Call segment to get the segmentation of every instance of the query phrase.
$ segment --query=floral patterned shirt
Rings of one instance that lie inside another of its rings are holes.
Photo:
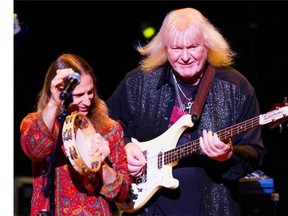
[[[111,201],[116,202],[122,202],[126,199],[131,183],[127,166],[126,155],[124,150],[123,131],[120,125],[117,123],[111,127],[110,131],[100,134],[108,141],[111,153],[108,158],[117,174],[116,180],[110,184],[106,185],[102,184],[97,172],[95,177],[91,178],[87,178],[87,176],[81,175],[74,169],[65,154],[63,144],[56,157],[54,179],[54,211],[55,215],[106,215],[112,215],[112,210],[110,204]],[[41,118],[41,112],[34,112],[29,114],[23,119],[20,127],[21,137],[21,146],[26,155],[31,159],[33,176],[33,192],[31,202],[31,215],[38,215],[41,210],[50,208],[49,199],[43,192],[46,186],[49,163],[48,157],[55,149],[57,138],[59,132],[60,124],[56,120],[55,127],[51,133]],[[93,186],[93,191],[89,192],[85,186],[87,182]]]

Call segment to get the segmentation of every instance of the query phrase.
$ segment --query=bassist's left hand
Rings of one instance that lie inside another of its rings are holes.
[[[221,141],[216,133],[213,133],[210,131],[203,130],[203,135],[204,136],[200,137],[199,142],[201,149],[205,155],[206,154],[209,158],[219,161],[225,161],[229,159],[232,155],[232,147]]]

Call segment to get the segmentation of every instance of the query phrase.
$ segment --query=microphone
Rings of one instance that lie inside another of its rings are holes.
[[[76,86],[78,84],[79,84],[81,79],[80,78],[80,74],[75,72],[74,72],[70,74],[69,75],[65,81],[65,82],[64,86],[60,95],[60,99],[63,100],[67,99],[69,97]]]

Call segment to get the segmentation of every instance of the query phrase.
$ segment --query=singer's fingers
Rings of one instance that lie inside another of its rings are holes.
[[[62,69],[58,69],[56,72],[57,75],[59,75],[59,78],[64,78],[68,76],[69,74],[74,73],[74,70],[71,68],[66,68]]]
[[[75,73],[74,72],[72,68],[66,68],[64,69],[58,69],[56,72],[56,74],[51,83],[51,87],[53,88],[54,86],[58,91],[62,91],[64,87],[65,83],[66,76],[67,78],[71,73]]]
[[[59,91],[61,91],[63,89],[64,85],[64,79],[60,78],[60,79],[58,78],[57,80],[56,76],[51,82],[51,90],[52,92],[54,88]]]

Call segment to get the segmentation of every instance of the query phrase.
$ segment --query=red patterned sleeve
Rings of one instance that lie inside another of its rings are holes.
[[[21,132],[20,140],[21,146],[26,155],[33,161],[40,161],[44,159],[53,151],[55,144],[56,140],[52,133],[49,130],[45,124],[42,119],[41,113],[37,112],[35,112],[27,115],[22,121],[20,127],[20,134]]]
[[[123,131],[121,126],[118,122],[111,132],[107,135],[107,139],[109,143],[110,149],[111,155],[110,153],[109,159],[114,169],[117,173],[116,180],[112,183],[108,185],[103,185],[103,186],[100,192],[102,194],[110,200],[117,202],[121,202],[125,201],[125,200],[128,195],[129,189],[131,185],[131,180],[129,176],[129,173],[127,165],[126,153],[124,149],[124,136]]]

